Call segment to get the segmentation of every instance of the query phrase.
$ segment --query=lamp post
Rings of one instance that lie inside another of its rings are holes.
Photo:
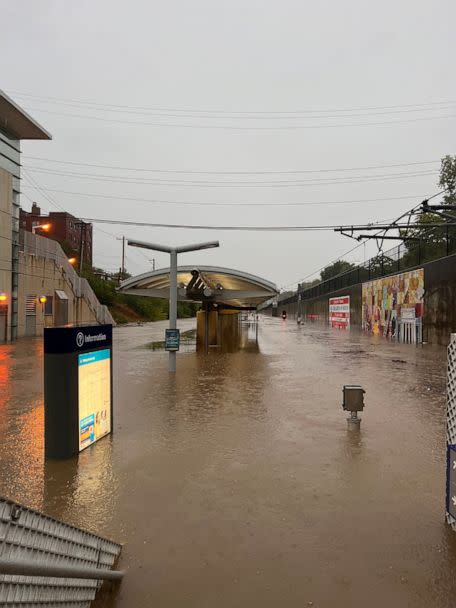
[[[47,223],[43,224],[35,223],[34,224],[32,227],[32,234],[35,234],[38,229],[42,230],[45,232],[49,231],[51,227],[51,224]]]
[[[176,247],[169,247],[162,245],[128,239],[128,245],[151,250],[165,252],[170,254],[170,281],[169,304],[169,329],[176,329],[177,315],[177,255],[181,253],[211,248],[219,247],[219,241],[214,241]],[[176,373],[176,351],[169,351],[169,372]]]

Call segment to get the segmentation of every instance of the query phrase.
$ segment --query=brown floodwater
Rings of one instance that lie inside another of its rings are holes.
[[[177,377],[167,375],[167,353],[149,348],[150,342],[161,340],[166,322],[115,329],[114,433],[69,462],[43,462],[42,341],[30,338],[0,348],[0,493],[73,524],[124,543],[120,564],[128,572],[119,589],[108,596],[102,604],[118,608],[155,606],[209,608],[301,606],[353,608],[378,607],[450,608],[456,593],[456,536],[444,523],[445,451],[445,349],[400,345],[359,333],[334,330],[318,324],[297,325],[291,320],[260,318],[257,348],[246,348],[235,353],[198,355],[190,348],[179,356]],[[341,405],[343,384],[359,383],[367,390],[360,434],[348,431]],[[192,329],[194,320],[180,321],[182,330]]]

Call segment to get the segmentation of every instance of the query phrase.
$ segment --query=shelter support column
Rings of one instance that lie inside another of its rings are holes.
[[[239,339],[239,313],[237,310],[221,309],[214,309],[210,303],[204,305],[204,308],[197,313],[197,352],[206,352],[212,348],[216,347],[224,351],[229,352],[235,350],[238,345]]]

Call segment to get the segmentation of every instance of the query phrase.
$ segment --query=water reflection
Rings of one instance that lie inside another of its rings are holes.
[[[379,605],[447,608],[453,595],[456,563],[456,537],[442,523],[444,475],[444,351],[377,343],[353,332],[343,334],[312,324],[298,327],[293,323],[261,320],[259,328],[246,324],[237,352],[179,353],[176,376],[167,373],[167,353],[146,348],[149,341],[161,338],[166,324],[116,329],[114,433],[66,462],[43,461],[42,357],[38,341],[22,341],[0,352],[0,430],[0,492],[66,521],[125,543],[121,566],[129,568],[114,606],[180,606],[189,603],[229,608],[234,605],[270,606],[285,605],[348,606]],[[343,383],[358,382],[367,390],[360,432],[347,432],[346,412],[341,409]]]

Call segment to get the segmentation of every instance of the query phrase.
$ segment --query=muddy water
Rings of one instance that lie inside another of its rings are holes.
[[[104,604],[119,607],[168,606],[221,607],[246,606],[384,607],[449,608],[456,593],[456,536],[444,524],[444,416],[445,350],[389,344],[385,340],[308,324],[298,328],[292,321],[262,319],[259,332],[259,351],[248,349],[231,354],[197,355],[190,351],[179,356],[177,378],[167,376],[167,354],[146,347],[162,337],[164,323],[115,330],[115,433],[82,453],[77,461],[43,464],[42,350],[39,340],[24,340],[0,349],[0,492],[68,521],[125,543],[120,565],[129,571],[119,591]],[[341,388],[344,383],[361,383],[367,392],[360,435],[348,433],[341,406]],[[184,321],[181,329],[191,329],[193,321]]]

